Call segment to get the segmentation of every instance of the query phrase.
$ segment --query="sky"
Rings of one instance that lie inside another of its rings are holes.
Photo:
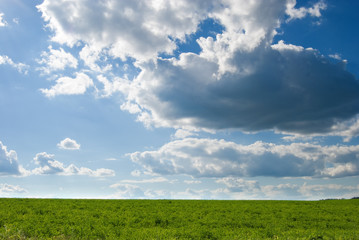
[[[359,195],[359,62],[358,1],[314,0],[207,0],[98,0],[0,0],[0,197],[42,198],[157,199],[283,199],[313,200],[331,198],[351,198]]]

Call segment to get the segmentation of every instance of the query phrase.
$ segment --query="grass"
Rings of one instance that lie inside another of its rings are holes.
[[[359,239],[359,200],[292,201],[230,201],[208,200],[81,200],[59,199],[0,199],[0,239]]]

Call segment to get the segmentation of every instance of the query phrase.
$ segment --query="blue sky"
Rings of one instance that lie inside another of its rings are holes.
[[[357,0],[343,2],[328,0],[311,1],[279,0],[240,1],[230,0],[192,1],[169,1],[161,0],[143,1],[41,0],[33,1],[0,1],[0,197],[112,198],[187,199],[299,199],[350,198],[359,195],[359,71],[358,50],[359,34],[355,27],[359,22]]]

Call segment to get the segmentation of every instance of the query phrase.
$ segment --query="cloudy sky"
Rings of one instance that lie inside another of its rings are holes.
[[[308,0],[175,0],[13,0],[0,2],[0,197],[112,198],[235,199],[302,199],[349,198],[359,195],[359,62],[358,1]]]

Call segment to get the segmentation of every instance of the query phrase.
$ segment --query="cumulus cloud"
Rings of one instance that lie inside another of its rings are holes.
[[[138,164],[151,173],[165,175],[186,174],[195,177],[224,177],[228,176],[243,177],[255,177],[259,176],[282,177],[316,177],[321,178],[325,177],[336,178],[350,176],[358,176],[359,172],[359,145],[345,146],[336,145],[328,146],[322,146],[317,144],[305,143],[294,143],[287,145],[279,145],[271,143],[266,143],[258,141],[250,145],[242,145],[223,140],[188,138],[187,139],[177,140],[166,144],[157,150],[152,151],[136,152],[129,155],[133,162]]]
[[[93,82],[91,78],[87,75],[84,73],[76,73],[76,74],[75,78],[65,77],[60,77],[60,78],[56,80],[56,84],[49,89],[40,89],[40,91],[48,97],[54,97],[58,95],[75,95],[84,94],[89,87],[93,86]]]
[[[97,91],[101,97],[109,97],[115,92],[122,92],[126,100],[120,108],[138,116],[138,120],[149,126],[183,129],[175,137],[188,137],[189,131],[197,130],[239,129],[243,131],[273,130],[293,134],[330,134],[338,124],[355,118],[359,112],[359,84],[357,79],[345,69],[345,63],[333,63],[311,48],[306,48],[281,41],[274,44],[273,40],[282,24],[291,20],[303,18],[307,16],[320,18],[327,5],[322,0],[305,7],[297,8],[295,0],[261,0],[257,1],[231,0],[194,1],[184,0],[172,2],[154,0],[150,1],[67,1],[45,0],[38,8],[49,27],[54,33],[52,41],[72,47],[79,42],[82,47],[80,57],[89,68],[96,72],[105,72],[111,69],[111,61],[102,69],[98,64],[99,59],[118,58],[124,60],[130,56],[141,73],[133,80],[117,78],[111,79],[100,74],[97,78],[104,88]],[[200,23],[207,19],[212,19],[224,28],[215,36],[201,37],[196,40],[202,50],[199,54],[183,53],[177,58],[163,59],[158,56],[163,53],[172,54],[177,47],[177,43],[186,41],[186,37],[197,31]],[[66,77],[59,78],[56,85],[49,89],[40,89],[46,96],[51,97],[62,94],[83,94],[94,82],[82,72],[74,79]]]
[[[272,48],[258,49],[249,53],[238,52],[235,56],[234,62],[237,66],[238,72],[224,74],[220,78],[216,77],[218,65],[194,54],[182,54],[180,59],[158,60],[156,66],[152,65],[143,66],[143,71],[130,85],[127,99],[129,105],[137,105],[140,110],[138,119],[150,125],[183,128],[189,128],[194,127],[208,129],[238,128],[245,131],[256,131],[270,129],[303,134],[332,132],[332,127],[339,122],[353,118],[358,114],[359,104],[359,82],[340,65],[333,64],[311,49],[303,49],[291,45],[287,46],[282,42]]]
[[[9,195],[18,194],[27,193],[27,190],[19,186],[16,186],[8,184],[4,183],[6,184],[0,184],[0,196],[5,196]]]
[[[108,49],[110,55],[124,59],[128,56],[138,59],[146,59],[156,57],[159,52],[171,53],[176,48],[176,44],[167,36],[170,36],[175,39],[185,39],[185,35],[196,31],[197,26],[202,19],[205,18],[207,11],[213,6],[212,1],[189,1],[185,0],[177,1],[159,1],[155,0],[149,1],[92,1],[88,0],[78,1],[73,0],[69,1],[60,1],[46,0],[37,7],[42,13],[43,19],[48,23],[48,27],[53,30],[55,34],[52,40],[65,45],[72,46],[79,41],[84,42],[89,45],[93,49]]]
[[[296,0],[290,0],[288,1],[287,2],[287,6],[286,13],[289,17],[290,18],[286,21],[290,21],[294,19],[301,19],[309,15],[313,17],[321,17],[321,10],[325,10],[327,7],[326,3],[322,0],[316,3],[311,7],[307,8],[303,7],[298,8],[300,9],[295,8],[296,4]]]
[[[40,70],[46,74],[49,74],[55,71],[63,70],[67,67],[76,69],[78,64],[78,62],[76,58],[70,53],[64,51],[63,48],[55,49],[53,49],[51,45],[48,52],[43,52],[41,55],[42,58],[38,61],[39,64],[46,65],[38,69]]]
[[[39,167],[32,170],[31,174],[37,175],[50,174],[67,175],[65,176],[74,175],[84,175],[94,177],[111,177],[115,175],[114,171],[110,169],[106,169],[102,168],[94,170],[88,168],[82,167],[78,167],[73,164],[68,165],[70,166],[65,167],[63,163],[58,161],[54,159],[54,155],[45,152],[36,154],[34,161]]]
[[[20,175],[21,169],[18,163],[17,154],[14,150],[12,150],[8,151],[6,145],[5,147],[1,141],[0,142],[0,176],[15,175]]]
[[[78,144],[75,140],[68,138],[66,138],[59,143],[57,145],[60,149],[71,150],[76,150],[80,149],[80,144]]]
[[[28,72],[29,66],[23,63],[16,63],[9,57],[5,55],[0,55],[0,65],[9,65],[14,68],[20,73],[27,74]]]

